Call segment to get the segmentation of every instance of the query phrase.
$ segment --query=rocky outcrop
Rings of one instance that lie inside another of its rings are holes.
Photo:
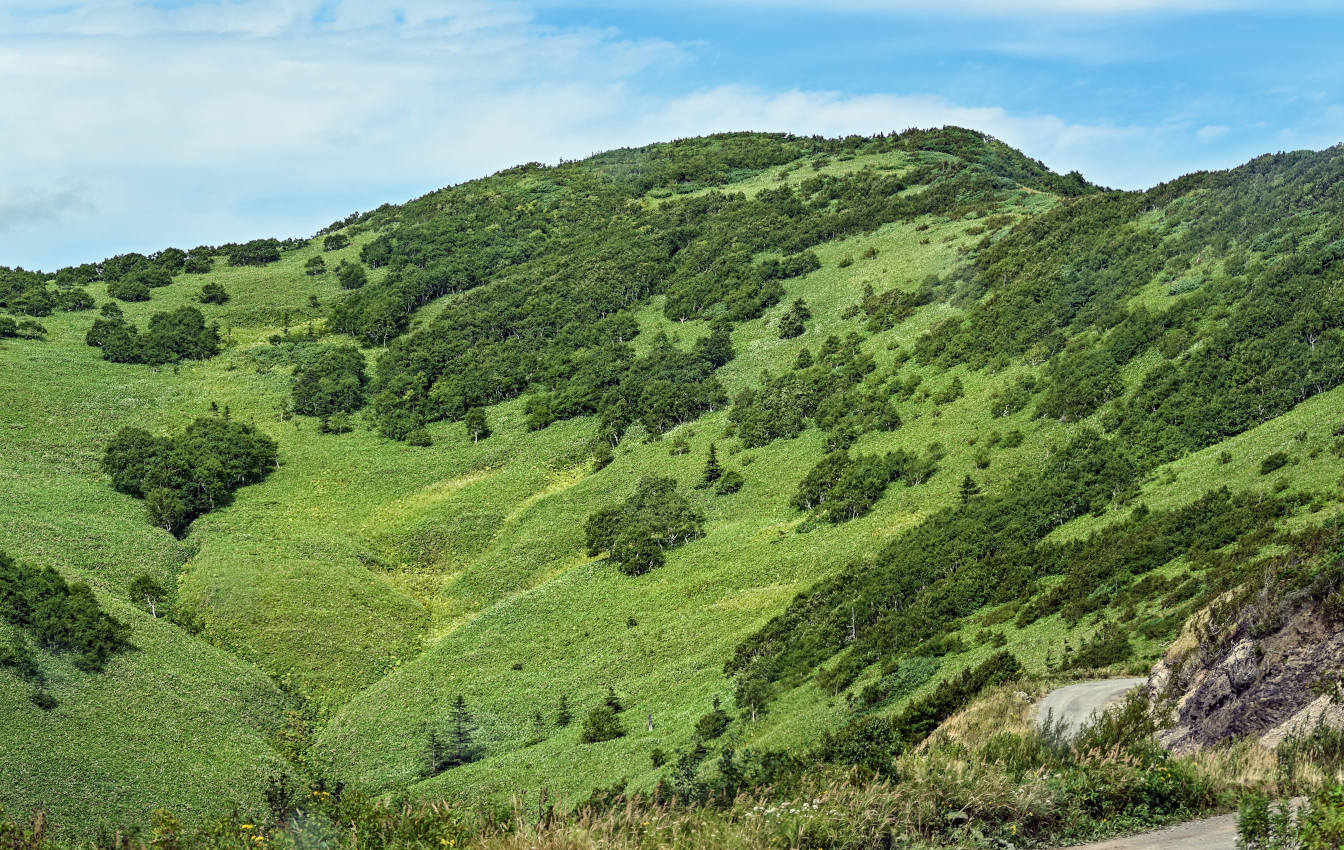
[[[1344,705],[1339,704],[1339,682],[1344,670],[1344,625],[1316,605],[1278,606],[1252,602],[1234,606],[1227,600],[1192,619],[1183,634],[1151,672],[1148,686],[1155,703],[1172,710],[1173,725],[1161,733],[1162,744],[1178,752],[1187,751],[1235,737],[1255,736],[1271,747],[1294,731],[1308,731],[1318,722],[1344,725]]]

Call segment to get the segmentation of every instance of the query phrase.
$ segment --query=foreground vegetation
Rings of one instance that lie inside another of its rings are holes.
[[[816,770],[790,784],[755,788],[747,771],[740,774],[743,791],[718,786],[704,800],[687,799],[686,790],[627,795],[616,788],[599,790],[574,811],[557,809],[545,792],[491,806],[459,800],[428,802],[397,796],[373,797],[339,785],[271,783],[264,808],[193,827],[166,811],[157,811],[147,827],[107,831],[85,847],[256,847],[427,848],[442,847],[537,848],[624,848],[681,847],[810,848],[1055,846],[1154,826],[1234,807],[1241,801],[1242,831],[1250,847],[1297,846],[1265,843],[1284,836],[1268,800],[1309,786],[1316,789],[1298,819],[1303,848],[1330,847],[1338,828],[1338,778],[1343,767],[1338,749],[1321,748],[1319,740],[1291,740],[1289,759],[1244,743],[1221,748],[1194,758],[1172,758],[1152,741],[1155,723],[1142,699],[1130,700],[1069,739],[1058,729],[1032,726],[1033,707],[1011,688],[999,688],[946,724],[924,746],[898,758],[887,776],[877,777],[862,769]],[[29,818],[0,817],[0,838],[17,850],[52,850],[70,845],[50,833],[41,813]],[[721,780],[732,760],[719,762]]]

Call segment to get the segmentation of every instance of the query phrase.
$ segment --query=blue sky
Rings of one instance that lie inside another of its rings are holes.
[[[126,251],[213,244],[264,236],[305,236],[336,218],[526,161],[581,157],[599,150],[721,130],[755,129],[838,135],[954,123],[988,131],[1060,170],[1079,169],[1093,181],[1136,189],[1197,169],[1229,167],[1265,151],[1328,146],[1344,140],[1344,11],[1318,0],[969,0],[783,0],[524,2],[278,0],[46,2],[0,0],[0,264],[50,269]]]

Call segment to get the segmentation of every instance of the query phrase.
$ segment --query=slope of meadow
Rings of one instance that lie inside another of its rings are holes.
[[[623,777],[645,789],[670,775],[650,755],[687,749],[716,697],[731,713],[726,741],[741,749],[803,751],[826,734],[894,715],[956,674],[1007,650],[1030,675],[1060,675],[1070,652],[1121,629],[1124,648],[1075,666],[1142,670],[1210,592],[1247,574],[1216,559],[1264,518],[1165,550],[1089,581],[1062,548],[1190,508],[1220,486],[1283,506],[1265,520],[1296,531],[1329,521],[1341,508],[1340,375],[1315,360],[1339,346],[1340,302],[1331,293],[1338,152],[1291,156],[1136,193],[1105,193],[963,130],[838,142],[743,135],[617,152],[553,169],[525,167],[332,225],[351,244],[328,251],[323,236],[286,245],[275,263],[231,267],[219,251],[206,274],[179,273],[147,301],[119,305],[142,328],[153,313],[193,304],[222,329],[220,354],[161,366],[107,362],[83,340],[96,312],[41,315],[46,339],[0,341],[0,551],[90,583],[104,609],[131,625],[134,648],[94,675],[43,654],[57,709],[32,706],[28,685],[0,671],[6,725],[0,736],[1,807],[44,806],[70,830],[143,819],[154,805],[207,816],[233,803],[256,810],[270,776],[322,777],[370,789],[507,797],[541,788],[570,803]],[[144,503],[110,489],[99,464],[108,439],[127,424],[165,435],[224,410],[278,442],[279,468],[195,522],[181,540],[146,523]],[[584,522],[651,475],[671,476],[704,517],[704,537],[668,551],[664,567],[633,577],[585,551]],[[937,464],[927,482],[893,481],[864,514],[836,523],[791,505],[800,482],[838,441],[854,456],[904,452]],[[1054,511],[1019,542],[1042,558],[967,552],[923,582],[957,602],[938,608],[888,574],[938,523],[977,522],[996,510]],[[291,414],[292,372],[318,345],[362,344],[375,397],[347,433],[322,433],[317,418]],[[871,364],[842,391],[826,427],[809,411],[796,434],[744,437],[742,417],[780,375],[809,375],[800,358]],[[1133,468],[1085,505],[1037,509],[1021,491],[1049,489],[1052,464],[1095,432]],[[1237,395],[1205,425],[1164,381],[1237,381],[1203,360],[1208,351],[1279,381],[1259,388],[1258,409]],[[428,730],[445,728],[458,695],[476,715],[484,759],[427,778]],[[734,356],[695,381],[676,371],[622,400],[570,392],[600,377],[614,394],[644,373],[702,356],[702,339],[727,330]],[[144,572],[168,586],[193,633],[134,604],[128,585]],[[581,744],[582,719],[611,689],[621,697],[627,736]],[[732,495],[697,488],[711,447],[744,484]],[[1296,335],[1305,354],[1273,336],[1304,291],[1318,320]],[[843,418],[871,396],[899,411],[899,428]],[[347,293],[331,270],[342,259],[367,265],[364,288]],[[783,340],[779,324],[800,298],[811,312],[801,335]],[[879,696],[906,662],[928,673],[889,698]],[[481,406],[492,433],[473,441],[462,415]],[[224,285],[227,303],[197,304],[205,281]],[[758,271],[811,253],[795,274]],[[566,728],[554,722],[562,696],[576,717]],[[102,305],[109,280],[85,284]],[[695,401],[713,379],[723,397]],[[692,405],[657,417],[670,398]],[[306,274],[316,256],[330,271]]]

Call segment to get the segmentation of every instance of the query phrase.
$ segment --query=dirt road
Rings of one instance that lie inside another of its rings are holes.
[[[1236,850],[1236,815],[1230,814],[1181,824],[1160,830],[1076,847],[1071,850]],[[1092,716],[1121,701],[1130,690],[1145,683],[1143,677],[1094,681],[1067,686],[1049,693],[1040,703],[1038,709],[1038,723],[1045,723],[1048,718],[1064,721],[1068,729],[1075,732]]]
[[[1044,724],[1049,716],[1057,722],[1062,720],[1069,731],[1075,732],[1094,715],[1099,715],[1107,708],[1121,701],[1126,693],[1135,687],[1147,683],[1145,678],[1126,678],[1102,680],[1071,685],[1053,691],[1040,701],[1038,708],[1038,723]]]
[[[1098,843],[1078,846],[1069,850],[1235,850],[1237,833],[1237,817],[1234,813],[1211,818],[1189,822],[1153,832],[1113,839]]]

